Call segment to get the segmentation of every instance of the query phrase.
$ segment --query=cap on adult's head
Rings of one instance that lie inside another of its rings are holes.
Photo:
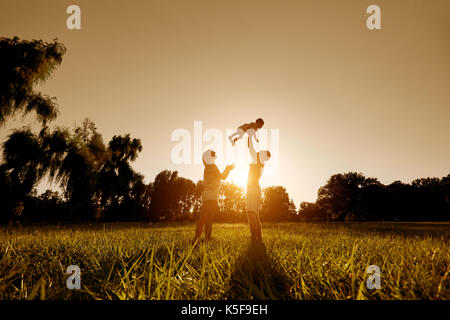
[[[207,149],[203,154],[202,158],[205,165],[208,164],[214,164],[215,160],[217,157],[216,152],[210,149]]]

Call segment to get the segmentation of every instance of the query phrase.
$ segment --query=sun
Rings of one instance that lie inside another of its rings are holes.
[[[241,187],[245,188],[247,184],[248,170],[248,165],[236,165],[236,166],[230,173],[229,177],[229,181],[240,187]]]

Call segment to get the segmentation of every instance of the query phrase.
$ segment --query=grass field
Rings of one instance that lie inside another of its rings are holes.
[[[164,225],[127,224],[122,223],[57,227],[53,226],[31,226],[11,232],[2,227],[0,231],[0,299],[450,299],[450,223],[378,223],[332,224],[263,224],[264,246],[250,245],[248,225],[242,224],[214,224],[212,242],[191,246],[194,224]],[[66,268],[72,264],[81,267],[81,290],[69,290],[66,286]],[[368,265],[378,265],[381,271],[381,290],[369,290],[366,286]]]

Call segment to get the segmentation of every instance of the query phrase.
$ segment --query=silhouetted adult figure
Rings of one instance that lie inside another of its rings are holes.
[[[16,224],[20,227],[22,227],[22,213],[24,209],[24,206],[22,201],[17,201],[16,206],[13,208],[12,213],[11,219],[10,219],[8,224],[8,228],[10,228]]]
[[[209,241],[211,237],[213,218],[218,209],[218,194],[221,180],[225,180],[228,176],[230,172],[234,167],[234,165],[227,165],[226,169],[221,173],[215,163],[217,157],[215,152],[212,150],[208,150],[204,152],[203,157],[204,168],[203,183],[204,187],[202,195],[202,208],[197,222],[196,231],[194,242],[196,242],[200,239],[202,232],[204,226],[205,228],[205,240]]]
[[[259,182],[259,180],[262,174],[265,162],[269,160],[271,156],[270,152],[268,150],[264,150],[257,152],[254,147],[252,136],[249,135],[248,141],[248,145],[252,161],[249,167],[246,198],[247,202],[247,212],[250,228],[252,241],[262,242],[262,230],[259,215],[259,211],[261,200],[261,188]]]

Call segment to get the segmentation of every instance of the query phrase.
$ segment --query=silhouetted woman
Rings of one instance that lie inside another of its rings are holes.
[[[202,232],[204,226],[205,228],[205,237],[206,241],[209,241],[211,237],[213,218],[218,209],[218,194],[221,180],[225,180],[228,176],[230,172],[234,167],[234,165],[228,165],[222,174],[215,164],[216,154],[213,150],[206,150],[203,155],[203,162],[205,166],[203,180],[204,187],[202,195],[202,208],[197,224],[194,242],[198,241],[200,239]]]
[[[253,139],[250,135],[248,139],[248,145],[252,161],[249,167],[246,198],[247,202],[247,212],[251,234],[251,238],[253,241],[262,242],[262,230],[259,215],[259,209],[261,201],[261,188],[259,184],[259,180],[262,174],[265,162],[269,160],[271,156],[270,151],[264,150],[256,153],[253,143]]]

